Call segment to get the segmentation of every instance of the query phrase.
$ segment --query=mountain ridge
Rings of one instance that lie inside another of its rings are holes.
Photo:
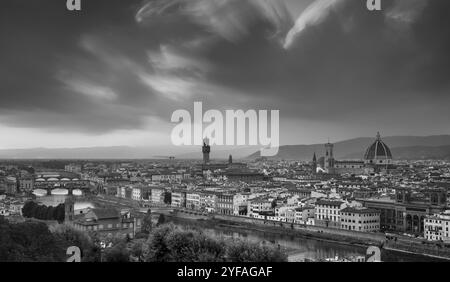
[[[429,156],[433,158],[439,158],[439,152],[444,159],[447,155],[447,146],[450,146],[450,135],[433,135],[429,136],[392,136],[382,137],[382,141],[391,149],[394,160],[400,156],[405,159],[413,159],[419,155],[414,153],[415,147],[420,147],[422,154],[421,160]],[[375,140],[375,138],[367,137],[356,138],[345,140],[334,143],[334,157],[337,159],[362,159],[366,150]],[[309,145],[292,145],[280,146],[278,154],[270,158],[281,159],[292,159],[306,161],[311,160],[314,153],[316,153],[317,157],[323,156],[325,148],[323,144],[311,144]],[[255,152],[246,158],[253,159],[260,156],[259,152]],[[435,147],[443,147],[438,149]]]
[[[0,149],[0,158],[3,159],[158,159],[161,155],[174,156],[178,159],[202,159],[201,147],[195,146],[186,147],[168,146],[143,147],[123,146],[113,146],[97,147],[93,147],[65,148],[40,148],[18,149]],[[450,135],[433,135],[429,136],[394,136],[382,137],[383,142],[390,147],[394,158],[403,157],[407,159],[412,159],[418,157],[421,159],[428,157],[433,158],[446,158],[450,143]],[[336,159],[362,159],[365,151],[376,139],[373,137],[359,137],[351,139],[345,140],[334,143],[334,155]],[[307,161],[311,160],[314,153],[319,157],[324,155],[324,144],[311,144],[309,145],[286,145],[280,146],[276,159],[291,159]],[[259,152],[257,148],[253,148],[248,146],[242,147],[237,146],[228,148],[220,146],[213,146],[211,152],[211,159],[227,159],[229,154],[232,154],[234,159],[238,159],[242,158],[251,159],[259,157]]]

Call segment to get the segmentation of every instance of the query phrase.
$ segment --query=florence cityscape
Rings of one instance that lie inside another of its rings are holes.
[[[202,263],[351,262],[450,262],[450,79],[450,1],[441,0],[381,0],[379,9],[357,0],[182,0],[80,1],[80,8],[69,8],[69,1],[44,1],[6,0],[0,11],[0,99],[0,237],[0,262],[197,262]],[[232,269],[229,276],[270,276],[274,268]],[[212,269],[194,269],[180,268],[178,276],[214,277]]]

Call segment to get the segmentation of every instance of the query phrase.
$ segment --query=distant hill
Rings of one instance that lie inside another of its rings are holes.
[[[450,142],[450,135],[437,135],[435,136],[427,136],[423,137],[415,136],[398,136],[382,137],[382,139],[391,149],[394,159],[444,159],[448,157]],[[375,138],[363,137],[338,142],[334,143],[334,155],[336,159],[359,159],[363,158],[364,152],[375,140]],[[311,160],[314,153],[319,157],[324,155],[324,144],[313,144],[311,145],[296,145],[280,146],[278,154],[273,158],[280,159],[289,159],[306,161]],[[248,156],[248,158],[253,159],[261,156],[259,151]]]
[[[4,149],[0,151],[0,158],[3,159],[151,159],[162,158],[169,156],[175,156],[176,159],[202,159],[201,146],[160,146],[146,147],[114,146],[112,147],[61,148]],[[450,135],[442,135],[438,136],[417,137],[413,136],[401,136],[383,137],[382,139],[391,149],[394,158],[407,159],[444,159],[449,158]],[[336,159],[361,159],[368,146],[374,142],[375,138],[371,137],[362,137],[334,143],[334,153]],[[276,157],[280,159],[311,160],[314,153],[319,157],[324,155],[324,144],[314,144],[310,145],[295,145],[281,146]],[[234,159],[245,158],[254,158],[259,157],[259,152],[256,146],[213,146],[211,149],[211,159],[227,159],[231,153]]]
[[[3,159],[149,159],[164,158],[190,150],[193,148],[167,147],[140,147],[118,146],[112,146],[110,147],[95,147],[73,148],[41,148],[19,149],[6,149],[0,150],[0,158]]]

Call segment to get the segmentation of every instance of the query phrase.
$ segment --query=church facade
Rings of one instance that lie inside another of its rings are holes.
[[[367,174],[375,172],[385,172],[393,168],[391,151],[387,145],[382,141],[379,133],[377,133],[376,139],[367,149],[362,160],[337,160],[334,158],[333,151],[334,145],[329,142],[325,144],[325,153],[322,171],[329,174]],[[313,166],[317,172],[317,163],[316,156],[314,153],[313,162]]]

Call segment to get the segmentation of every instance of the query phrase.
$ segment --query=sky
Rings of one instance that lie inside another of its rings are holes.
[[[367,11],[365,1],[353,0],[89,0],[82,0],[82,11],[67,11],[65,0],[3,0],[0,6],[0,149],[45,147],[49,148],[103,146],[158,146],[170,144],[170,134],[175,124],[170,122],[171,115],[177,108],[192,111],[194,101],[202,101],[204,109],[280,110],[280,144],[307,144],[341,140],[364,136],[375,136],[378,130],[384,136],[450,134],[450,55],[450,0],[382,0],[382,11]]]

